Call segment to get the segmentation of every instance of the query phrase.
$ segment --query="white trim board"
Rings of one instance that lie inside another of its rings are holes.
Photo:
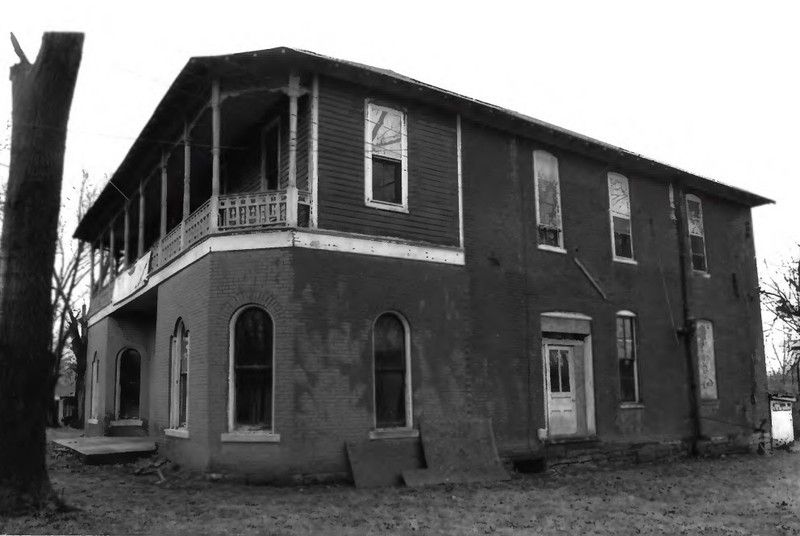
[[[95,324],[121,307],[125,306],[171,277],[214,251],[241,251],[274,249],[294,247],[380,257],[446,264],[461,266],[465,265],[465,257],[463,248],[427,244],[391,238],[376,237],[365,235],[315,230],[293,229],[266,230],[255,233],[211,236],[199,242],[167,265],[151,275],[146,284],[121,301],[108,305],[89,317],[89,326]]]

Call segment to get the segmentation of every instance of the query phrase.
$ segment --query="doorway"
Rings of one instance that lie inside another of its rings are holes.
[[[141,368],[141,357],[138,351],[131,349],[127,349],[122,352],[118,360],[117,373],[117,420],[136,419],[140,419]]]

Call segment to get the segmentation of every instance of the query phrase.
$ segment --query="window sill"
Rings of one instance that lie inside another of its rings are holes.
[[[369,436],[370,440],[392,439],[409,438],[416,438],[420,435],[418,429],[379,429],[370,431]]]
[[[400,204],[396,204],[392,203],[369,200],[365,200],[365,206],[382,210],[384,210],[405,213],[409,213],[408,207]]]
[[[87,419],[87,424],[98,424],[99,422],[97,418],[91,418]]]
[[[163,429],[165,436],[178,438],[189,439],[189,433],[188,429],[184,428],[180,428],[174,429],[175,428]]]
[[[123,419],[119,420],[115,420],[110,422],[110,427],[134,426],[142,426],[143,422],[141,419]]]
[[[619,263],[633,265],[638,265],[638,261],[634,259],[621,257],[615,257],[617,256],[613,257],[613,261]]]
[[[623,402],[621,403],[620,404],[620,409],[626,410],[627,409],[644,409],[645,407],[644,403],[638,402]]]
[[[539,250],[548,251],[565,254],[568,252],[565,248],[543,244],[538,244],[537,246]]]
[[[703,271],[693,270],[693,274],[694,276],[706,279],[710,279],[712,275],[708,272]]]
[[[271,432],[252,432],[238,431],[236,432],[223,433],[219,436],[222,442],[237,443],[280,443],[280,434],[276,434]]]

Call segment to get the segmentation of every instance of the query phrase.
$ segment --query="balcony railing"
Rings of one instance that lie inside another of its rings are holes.
[[[222,233],[239,232],[287,226],[287,190],[275,190],[262,192],[218,195],[218,207],[216,232]],[[211,198],[188,216],[184,222],[173,229],[162,239],[156,242],[151,249],[150,272],[157,270],[212,233]],[[299,190],[298,195],[298,226],[306,228],[309,224],[311,197],[310,192]]]

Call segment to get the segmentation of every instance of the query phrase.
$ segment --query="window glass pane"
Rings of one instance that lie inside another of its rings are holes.
[[[710,400],[717,399],[717,386],[714,347],[713,327],[710,321],[701,320],[696,323],[696,339],[698,356],[701,398]]]
[[[704,234],[701,205],[700,202],[692,199],[687,199],[688,222],[689,228],[689,234],[694,235],[703,236]]]
[[[374,340],[375,366],[376,370],[405,370],[405,340],[404,327],[401,321],[395,316],[391,314],[384,314],[376,320],[374,331]]]
[[[387,160],[373,156],[372,167],[372,194],[374,200],[398,204],[402,204],[402,186],[401,163],[398,161]]]
[[[560,232],[558,229],[554,229],[545,227],[539,227],[538,232],[539,239],[538,243],[551,246],[560,247]]]
[[[261,425],[267,428],[271,427],[272,401],[272,368],[247,369],[237,369],[235,374],[236,382],[235,388],[236,398],[236,422],[240,425]]]
[[[619,367],[621,387],[621,400],[624,402],[636,402],[636,389],[635,368],[633,359],[621,359],[619,362]]]
[[[189,336],[188,332],[184,331],[181,340],[180,370],[182,374],[186,373],[188,369],[189,347]]]
[[[272,360],[272,320],[266,312],[258,308],[253,307],[246,310],[238,317],[235,328],[235,362],[236,366],[249,365],[256,365],[271,366]]]
[[[384,109],[370,105],[367,128],[371,129],[370,132],[370,137],[372,144],[372,155],[398,160],[402,160],[402,115],[401,111]]]
[[[561,387],[559,378],[560,366],[559,351],[552,348],[549,352],[549,364],[550,386],[550,392],[561,392]]]
[[[401,320],[393,314],[383,314],[376,320],[373,332],[375,383],[375,405],[376,427],[383,428],[406,426],[406,361],[405,328]]]
[[[609,174],[609,198],[611,211],[615,214],[630,218],[630,199],[629,195],[628,182],[625,177],[613,174]]]
[[[185,426],[187,422],[187,401],[188,397],[187,386],[187,373],[181,373],[179,381],[179,419],[178,426]]]
[[[704,241],[703,237],[690,235],[690,241],[692,260],[693,269],[700,271],[706,271],[706,267],[704,245]]]
[[[561,392],[571,392],[570,380],[569,359],[569,352],[566,350],[561,350],[560,355],[560,359],[561,369],[560,373],[561,379]]]
[[[534,154],[535,174],[537,186],[537,198],[539,214],[538,226],[550,228],[561,229],[561,216],[559,206],[560,191],[559,186],[558,162],[555,157],[547,153],[536,151]]]

